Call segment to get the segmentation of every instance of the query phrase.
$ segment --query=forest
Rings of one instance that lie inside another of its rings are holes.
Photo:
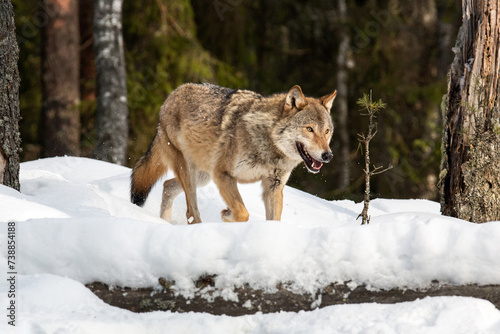
[[[306,95],[318,97],[337,89],[339,93],[332,109],[335,130],[331,145],[334,155],[333,161],[317,175],[309,174],[303,166],[295,170],[288,184],[326,199],[346,199],[361,200],[363,192],[363,150],[356,136],[365,130],[368,121],[355,101],[371,91],[374,98],[383,100],[388,106],[378,115],[378,134],[373,138],[371,151],[373,164],[392,164],[395,168],[372,179],[372,193],[373,197],[439,199],[438,181],[442,134],[442,102],[447,90],[447,76],[453,56],[452,49],[462,20],[460,0],[397,1],[393,0],[326,1],[320,0],[303,2],[294,0],[271,1],[213,0],[145,0],[124,2],[122,23],[126,72],[128,119],[127,151],[123,164],[130,167],[147,148],[155,132],[160,106],[171,91],[184,82],[208,82],[228,87],[253,90],[265,95],[286,91],[298,83]],[[36,0],[13,0],[17,37],[20,49],[19,71],[21,79],[20,96],[22,152],[21,161],[33,160],[41,157],[62,154],[48,150],[46,136],[53,132],[43,119],[45,69],[42,65],[43,54],[47,51],[45,26],[51,13]],[[76,121],[78,148],[70,155],[93,156],[97,147],[96,92],[96,71],[93,46],[92,22],[93,0],[80,0],[75,16],[79,23],[76,55],[69,58],[77,67],[78,102],[79,117]],[[69,62],[55,66],[61,72],[70,72]]]

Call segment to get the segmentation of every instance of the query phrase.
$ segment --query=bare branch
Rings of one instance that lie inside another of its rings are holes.
[[[390,165],[386,167],[386,168],[382,170],[377,170],[383,168],[380,166],[376,168],[376,169],[371,172],[371,175],[377,175],[385,172],[393,168],[393,165],[392,164],[388,164]]]

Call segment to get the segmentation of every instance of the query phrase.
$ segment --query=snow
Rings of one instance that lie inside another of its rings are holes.
[[[240,190],[250,214],[250,221],[245,223],[222,223],[219,212],[226,207],[213,183],[198,190],[199,206],[204,223],[188,226],[185,217],[185,201],[182,195],[174,201],[173,225],[160,219],[161,183],[154,187],[143,209],[129,202],[129,168],[84,158],[64,157],[27,162],[21,165],[21,193],[0,185],[0,267],[7,273],[7,222],[16,221],[17,250],[16,254],[18,318],[16,327],[23,333],[331,333],[500,333],[500,312],[489,302],[472,298],[438,297],[393,305],[369,304],[334,306],[301,313],[258,314],[240,317],[214,316],[208,314],[159,312],[137,314],[106,305],[82,285],[97,280],[112,285],[135,287],[157,287],[159,276],[175,282],[174,288],[184,296],[194,296],[194,280],[203,275],[215,275],[215,285],[226,299],[238,298],[232,292],[233,287],[247,284],[257,289],[272,290],[283,281],[294,291],[313,293],[329,283],[350,281],[351,288],[364,283],[371,289],[428,287],[433,280],[451,284],[500,284],[500,221],[478,225],[439,215],[439,203],[423,200],[374,199],[370,205],[371,224],[362,227],[356,219],[363,205],[349,201],[327,201],[289,187],[285,189],[282,222],[266,222],[259,184],[240,185]],[[8,281],[0,280],[1,307],[7,304]],[[3,318],[0,328],[12,329]],[[240,301],[250,307],[250,301]]]

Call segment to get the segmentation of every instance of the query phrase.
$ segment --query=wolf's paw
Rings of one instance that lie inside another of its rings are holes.
[[[246,209],[244,207],[240,212],[235,214],[234,212],[229,209],[222,210],[221,213],[221,217],[223,221],[228,222],[244,222],[248,221],[249,217],[249,215]]]
[[[225,209],[221,211],[221,217],[224,222],[233,222],[235,221],[231,210],[229,209]]]
[[[186,215],[187,217],[188,226],[189,225],[201,223],[201,219],[196,219],[194,216],[190,215]]]

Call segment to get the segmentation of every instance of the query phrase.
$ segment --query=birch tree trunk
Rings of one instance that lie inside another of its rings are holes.
[[[18,123],[20,118],[19,101],[19,87],[20,81],[18,69],[19,50],[16,38],[14,20],[14,14],[11,0],[0,0],[0,184],[6,185],[17,190],[20,190],[19,177],[19,148],[21,142]]]
[[[42,6],[47,23],[43,26],[42,35],[43,44],[42,51],[42,87],[43,94],[42,131],[42,155],[46,157],[50,156],[71,155],[80,155],[80,123],[79,102],[80,98],[79,81],[79,38],[78,5],[77,0],[42,0]]]
[[[494,220],[500,220],[500,56],[500,0],[462,0],[463,20],[454,50],[455,56],[449,75],[448,90],[444,115],[443,157],[440,175],[441,191],[441,210],[444,214],[479,223]]]
[[[97,76],[96,88],[97,102],[97,121],[96,125],[97,133],[97,144],[93,154],[95,158],[123,165],[126,160],[128,132],[128,117],[126,75],[122,29],[122,0],[94,0],[94,47]]]

